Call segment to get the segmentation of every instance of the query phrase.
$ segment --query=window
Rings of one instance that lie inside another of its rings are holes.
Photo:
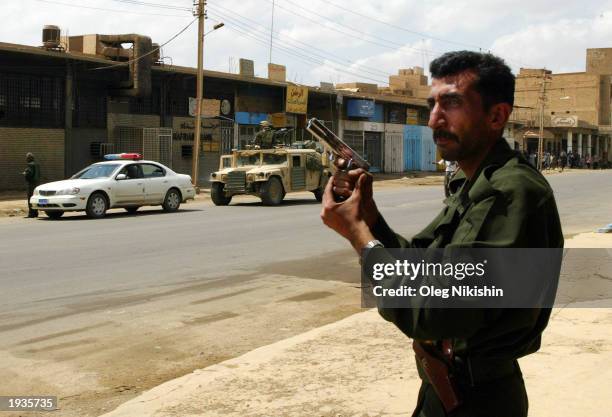
[[[164,177],[165,173],[164,169],[159,166],[151,164],[142,164],[141,166],[143,174],[145,178],[149,178]]]
[[[193,145],[182,145],[181,148],[181,157],[184,158],[192,158],[193,156]]]
[[[98,165],[92,165],[86,168],[80,172],[74,175],[73,178],[80,179],[108,178],[113,172],[116,169],[121,165],[118,164],[102,164]]]
[[[264,153],[262,154],[263,158],[263,165],[271,165],[286,164],[287,162],[287,155],[283,154]]]
[[[237,161],[237,166],[244,166],[259,165],[260,157],[260,153],[255,153],[257,154],[242,154],[238,156]]]
[[[135,164],[131,164],[126,166],[118,173],[121,174],[125,174],[127,177],[127,179],[133,179],[142,178],[143,174],[141,169],[139,165]]]

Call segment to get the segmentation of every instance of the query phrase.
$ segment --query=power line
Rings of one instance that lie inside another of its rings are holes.
[[[363,30],[356,29],[346,25],[334,21],[326,17],[305,9],[298,4],[288,0],[284,0],[297,8],[316,16],[319,20],[306,16],[295,11],[277,4],[276,6],[287,12],[318,25],[350,37],[353,38],[357,38],[366,42],[386,48],[394,51],[400,48],[406,48],[421,52],[421,49],[412,47],[402,44],[377,36],[363,33]],[[321,20],[329,21],[333,25],[345,28],[356,33],[348,33],[335,27],[322,25]],[[428,52],[440,54],[442,52],[430,50]],[[377,40],[375,41],[364,37],[364,35]],[[271,0],[266,0],[270,2]]]
[[[36,1],[45,3],[54,4],[70,7],[97,10],[110,12],[114,13],[129,14],[140,15],[153,16],[170,17],[185,18],[191,16],[186,16],[172,15],[157,13],[139,12],[124,10],[112,9],[81,5],[72,4],[59,1],[49,0],[34,0]]]
[[[348,63],[364,72],[376,77],[382,76],[387,77],[389,73],[364,65],[358,64],[349,60],[334,57],[332,53],[288,37],[291,41],[300,44],[305,45],[308,49],[303,48],[292,44],[286,41],[279,36],[275,36],[275,39],[281,43],[315,57],[334,62],[339,65],[345,65]],[[248,27],[252,30],[261,32],[267,34],[267,27],[262,27],[256,22],[233,12],[235,19],[240,20],[254,22],[254,26],[247,23],[240,22],[244,27]],[[229,20],[234,18],[226,13],[224,13],[214,9],[219,6],[209,9],[214,13],[218,14],[221,18]],[[315,51],[320,51],[323,53],[318,53]]]
[[[433,36],[426,33],[411,30],[404,27],[369,16],[360,13],[345,7],[339,5],[331,1],[327,0],[324,3],[339,9],[350,13],[366,19],[370,21],[374,21],[380,24],[388,26],[392,28],[423,37],[429,39],[456,45],[465,46],[481,50],[484,49],[479,46],[461,42],[446,39]]]
[[[331,69],[338,73],[343,73],[355,76],[382,84],[388,84],[388,82],[380,79],[376,79],[352,72],[334,67],[320,60],[314,59],[312,57],[296,52],[292,49],[284,47],[277,47],[280,52],[293,57],[311,66],[316,65],[321,66],[323,70],[329,71]],[[238,33],[251,38],[263,45],[269,46],[269,41],[265,38],[260,37],[252,33],[248,28],[246,29],[238,23],[226,23],[227,28]]]
[[[192,11],[193,9],[180,6],[176,6],[172,5],[156,3],[152,3],[136,0],[110,0],[116,2],[130,4],[143,6],[150,7],[167,9]]]
[[[159,50],[166,45],[171,42],[183,33],[194,23],[199,19],[197,17],[191,21],[191,22],[172,37],[164,43],[153,49],[147,53],[128,61],[113,65],[109,66],[94,68],[90,70],[97,70],[108,69],[118,67],[126,66],[138,61],[145,57],[154,53]]]

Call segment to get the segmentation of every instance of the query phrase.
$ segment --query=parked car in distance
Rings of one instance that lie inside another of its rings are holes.
[[[130,213],[134,213],[142,206],[150,206],[161,205],[165,211],[172,212],[178,210],[181,203],[194,198],[195,192],[190,176],[176,173],[169,168],[157,162],[143,160],[139,154],[124,154],[105,155],[106,161],[92,164],[68,179],[44,184],[36,187],[30,201],[34,209],[45,211],[48,217],[55,219],[61,217],[66,211],[85,211],[89,218],[103,218],[109,208],[124,208]]]

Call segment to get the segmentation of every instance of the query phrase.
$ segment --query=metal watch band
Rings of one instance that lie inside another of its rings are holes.
[[[385,247],[384,246],[380,241],[375,239],[370,241],[365,245],[363,249],[381,248]]]

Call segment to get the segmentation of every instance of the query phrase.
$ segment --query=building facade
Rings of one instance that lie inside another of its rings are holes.
[[[195,127],[193,114],[196,92],[196,69],[162,64],[152,55],[150,62],[133,64],[135,49],[153,51],[148,38],[136,35],[87,35],[65,38],[66,44],[50,48],[0,43],[0,172],[0,190],[23,189],[25,184],[22,175],[26,152],[33,152],[41,163],[43,182],[61,179],[72,175],[89,164],[100,160],[106,152],[142,152],[145,157],[165,163],[178,172],[191,174]],[[309,139],[305,129],[308,118],[317,117],[371,159],[377,170],[385,171],[385,135],[392,135],[406,124],[426,123],[427,108],[425,100],[379,94],[377,90],[368,93],[323,87],[300,86],[284,81],[278,65],[274,65],[268,78],[255,77],[249,70],[253,65],[244,65],[245,70],[240,74],[204,71],[204,97],[200,155],[199,184],[207,186],[210,172],[217,169],[220,155],[244,146],[253,138],[262,120],[270,120],[277,129],[286,128],[288,141]],[[124,50],[117,42],[127,42],[137,46]],[[368,110],[359,112],[359,105],[365,105]]]

